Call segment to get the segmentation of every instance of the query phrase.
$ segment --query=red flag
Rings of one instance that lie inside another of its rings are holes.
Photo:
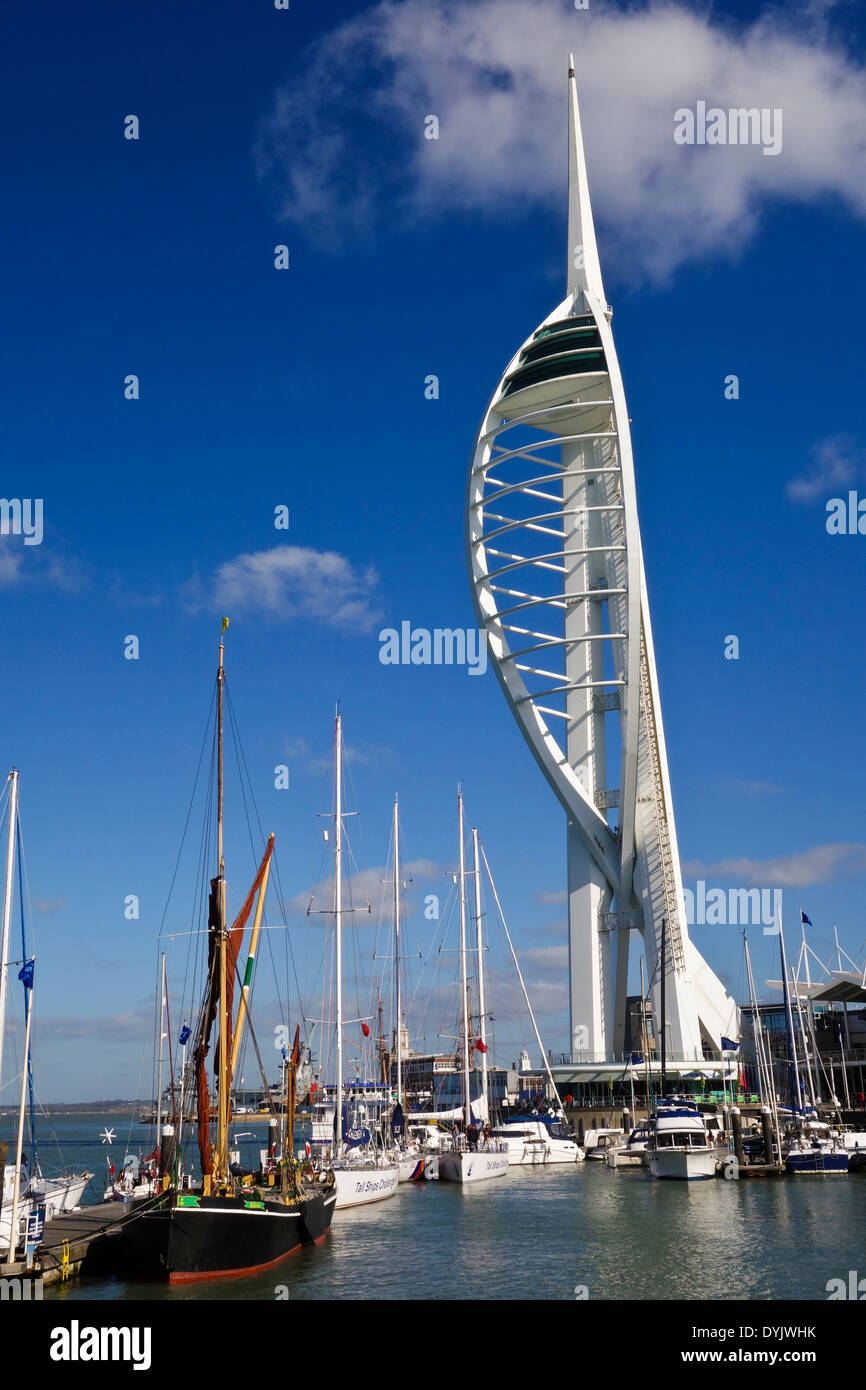
[[[475,1046],[478,1051],[485,1054],[488,1050],[486,1043],[480,1039],[475,1041]]]
[[[370,1029],[367,1023],[362,1022],[361,1026],[363,1035],[365,1038],[370,1036]]]

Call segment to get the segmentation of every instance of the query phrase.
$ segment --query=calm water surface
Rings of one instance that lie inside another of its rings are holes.
[[[510,1169],[505,1178],[464,1190],[445,1183],[403,1184],[394,1199],[337,1215],[325,1246],[294,1255],[267,1275],[172,1291],[163,1286],[110,1279],[73,1281],[64,1291],[50,1285],[45,1299],[274,1299],[277,1285],[287,1286],[290,1299],[574,1299],[576,1286],[585,1285],[590,1299],[691,1300],[760,1299],[826,1300],[826,1282],[859,1269],[866,1276],[866,1175],[672,1183],[653,1181],[644,1169],[610,1171],[604,1163],[587,1162],[569,1167]],[[98,1134],[106,1124],[118,1132],[110,1153],[119,1166],[125,1151],[144,1151],[151,1133],[117,1116],[52,1117],[67,1163],[87,1166],[97,1174],[87,1201],[101,1199],[106,1150]],[[46,1169],[57,1155],[46,1134],[39,1147]]]

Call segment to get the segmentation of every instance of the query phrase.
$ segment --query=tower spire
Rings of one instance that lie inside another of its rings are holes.
[[[569,180],[567,270],[567,290],[570,295],[585,289],[605,306],[606,301],[603,287],[590,200],[582,135],[573,55],[569,55],[568,77],[569,95]]]

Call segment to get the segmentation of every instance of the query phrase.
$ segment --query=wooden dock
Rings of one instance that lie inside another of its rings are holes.
[[[63,1214],[46,1224],[43,1239],[35,1254],[33,1265],[27,1270],[23,1261],[0,1264],[0,1278],[41,1278],[43,1284],[63,1282],[80,1273],[100,1275],[118,1272],[122,1265],[123,1241],[123,1227],[145,1203],[140,1201],[131,1203],[101,1203]]]

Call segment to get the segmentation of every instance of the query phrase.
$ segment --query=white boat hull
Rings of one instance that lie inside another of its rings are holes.
[[[503,1142],[507,1150],[508,1162],[510,1166],[531,1166],[572,1164],[582,1161],[585,1156],[582,1150],[576,1145],[567,1150],[541,1141],[504,1139]]]
[[[691,1180],[714,1178],[716,1174],[716,1157],[714,1149],[688,1148],[672,1148],[650,1150],[649,1159],[650,1170],[653,1178]]]
[[[438,1178],[438,1163],[439,1155],[435,1153],[427,1153],[417,1152],[402,1155],[399,1160],[399,1182],[417,1181],[425,1179],[430,1180]]]
[[[18,1240],[23,1240],[26,1230],[26,1221],[40,1206],[45,1205],[45,1222],[53,1220],[63,1212],[74,1210],[79,1207],[85,1189],[93,1174],[87,1173],[57,1178],[37,1178],[28,1183],[26,1190],[19,1196],[18,1209]],[[7,1171],[7,1191],[4,1195],[3,1207],[0,1211],[0,1247],[5,1251],[9,1246],[11,1219],[12,1185]]]
[[[506,1152],[484,1151],[457,1152],[439,1154],[439,1176],[441,1180],[467,1185],[505,1176],[509,1168],[509,1156]]]
[[[335,1168],[336,1198],[336,1211],[380,1201],[395,1195],[399,1180],[399,1169],[397,1164],[381,1167],[347,1167]]]
[[[609,1150],[606,1157],[606,1162],[609,1167],[614,1169],[622,1167],[636,1167],[647,1166],[648,1156],[644,1150],[635,1150],[627,1152],[619,1150]]]

